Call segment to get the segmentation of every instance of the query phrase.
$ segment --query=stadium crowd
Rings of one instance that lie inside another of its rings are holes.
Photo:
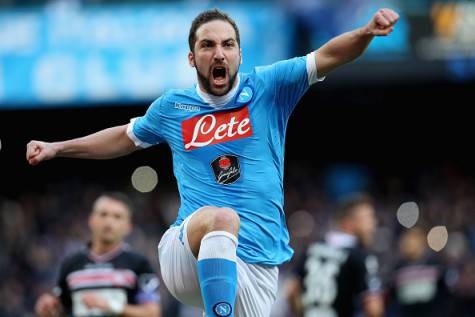
[[[331,225],[331,213],[340,194],[346,190],[364,189],[372,195],[376,202],[378,222],[378,228],[372,251],[378,256],[380,264],[380,274],[387,304],[386,316],[403,316],[394,296],[396,266],[415,242],[411,240],[405,244],[399,242],[407,229],[398,222],[397,211],[402,202],[413,201],[419,205],[420,215],[416,225],[425,236],[433,226],[445,226],[449,232],[447,245],[438,253],[429,249],[424,238],[422,258],[418,263],[435,259],[440,271],[439,295],[437,301],[444,304],[445,310],[439,311],[440,316],[473,316],[475,309],[475,219],[472,215],[475,208],[475,180],[450,164],[435,170],[422,171],[410,179],[371,175],[363,169],[349,177],[338,168],[329,168],[322,172],[301,164],[288,166],[286,177],[286,210],[292,245],[295,250],[295,259],[301,255],[310,242],[320,238]],[[0,235],[3,242],[0,259],[0,317],[33,316],[34,302],[39,295],[53,287],[57,276],[58,262],[66,255],[78,249],[87,241],[87,216],[91,202],[104,189],[101,185],[70,181],[62,183],[52,183],[39,191],[19,193],[16,197],[0,197]],[[179,199],[172,187],[161,184],[151,193],[143,195],[127,185],[123,188],[130,194],[136,205],[136,211],[134,215],[135,229],[128,241],[133,247],[146,254],[158,270],[156,258],[156,247],[161,235],[173,221],[179,205]],[[285,279],[290,273],[295,260],[281,267],[281,295],[276,305],[276,316],[290,316],[285,301]],[[171,300],[162,286],[162,304],[165,316],[179,316],[177,303]]]

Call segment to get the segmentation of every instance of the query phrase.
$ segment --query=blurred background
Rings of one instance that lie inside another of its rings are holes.
[[[195,72],[187,63],[187,35],[192,19],[202,10],[216,6],[229,13],[240,27],[244,63],[241,70],[246,72],[257,66],[308,53],[334,36],[365,24],[379,7],[389,7],[400,13],[400,20],[390,38],[376,38],[361,59],[336,71],[306,94],[290,120],[286,143],[285,206],[292,243],[298,257],[308,243],[321,237],[331,225],[331,215],[338,199],[350,193],[363,191],[371,194],[376,202],[379,223],[372,251],[379,257],[381,278],[388,302],[387,316],[399,316],[391,301],[395,268],[412,246],[420,245],[424,258],[436,259],[444,290],[441,300],[447,309],[440,316],[475,316],[475,205],[474,126],[471,114],[475,95],[475,1],[394,0],[390,1],[343,0],[220,1],[0,0],[0,240],[0,317],[32,316],[35,299],[54,285],[60,260],[87,241],[88,233],[86,221],[92,201],[104,190],[122,190],[130,194],[137,207],[134,232],[129,240],[133,247],[146,253],[157,268],[156,247],[162,234],[174,220],[179,204],[169,149],[161,145],[110,161],[91,161],[56,159],[34,167],[28,166],[25,159],[25,145],[31,139],[51,141],[73,138],[128,121],[143,114],[150,103],[167,89],[191,86],[195,81]],[[161,287],[164,316],[200,316],[199,312],[181,306]],[[284,297],[286,279],[292,270],[292,262],[281,267],[280,294],[272,317],[292,317]],[[413,239],[400,240],[415,225],[422,234],[422,244]]]

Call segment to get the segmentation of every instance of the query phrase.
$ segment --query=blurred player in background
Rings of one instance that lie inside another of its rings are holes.
[[[427,236],[425,232],[419,228],[412,228],[402,234],[399,244],[400,260],[394,269],[390,294],[391,303],[396,305],[396,315],[402,317],[424,317],[426,316],[437,317],[449,316],[448,306],[449,302],[449,290],[446,278],[446,268],[436,255],[427,248]]]
[[[198,84],[190,89],[170,90],[155,101],[143,117],[133,119],[130,124],[114,127],[79,139],[50,143],[32,140],[27,146],[27,160],[34,165],[57,156],[80,158],[104,159],[118,157],[155,144],[167,143],[172,150],[174,169],[182,202],[176,221],[164,235],[159,245],[159,258],[164,281],[171,293],[183,303],[204,308],[207,316],[267,317],[276,298],[279,264],[290,260],[293,250],[288,246],[289,239],[283,207],[283,176],[285,133],[288,120],[293,110],[309,87],[335,68],[353,60],[362,54],[375,36],[385,36],[391,33],[399,16],[390,9],[379,10],[365,26],[338,36],[310,54],[263,67],[258,67],[250,74],[238,73],[242,58],[239,28],[228,15],[216,9],[200,13],[192,23],[189,34],[189,64],[196,69]]]
[[[362,313],[368,317],[380,317],[384,315],[384,307],[381,289],[381,283],[378,276],[378,262],[375,256],[368,254],[367,247],[372,243],[376,225],[375,211],[370,199],[364,196],[359,196],[343,202],[335,213],[336,227],[327,233],[323,241],[312,243],[308,248],[305,255],[296,266],[296,277],[288,283],[288,296],[291,308],[297,316],[310,317],[325,316],[330,317],[349,317],[358,316]]]
[[[116,192],[102,194],[94,203],[88,222],[92,234],[90,243],[83,249],[66,258],[61,264],[58,283],[52,294],[47,293],[40,296],[36,303],[35,310],[40,317],[61,316],[112,316],[135,317],[160,317],[159,297],[158,292],[159,281],[149,262],[145,257],[130,250],[124,239],[132,230],[131,215],[132,211],[128,198],[124,194]]]

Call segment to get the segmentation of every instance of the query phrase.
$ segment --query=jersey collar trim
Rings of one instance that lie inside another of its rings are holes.
[[[341,248],[349,248],[353,247],[357,244],[357,240],[356,236],[344,232],[338,231],[330,231],[325,235],[325,239],[328,244],[334,247]]]
[[[110,261],[119,255],[128,248],[126,243],[122,243],[114,249],[106,253],[100,255],[92,252],[90,248],[92,244],[88,244],[88,257],[95,262],[106,262]]]

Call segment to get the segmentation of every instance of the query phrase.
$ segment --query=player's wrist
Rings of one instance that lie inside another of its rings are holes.
[[[359,32],[360,36],[365,37],[373,37],[375,36],[373,31],[370,25],[369,24],[359,29]]]
[[[53,153],[53,157],[60,156],[64,148],[63,143],[61,142],[54,142],[50,143],[50,145]]]

